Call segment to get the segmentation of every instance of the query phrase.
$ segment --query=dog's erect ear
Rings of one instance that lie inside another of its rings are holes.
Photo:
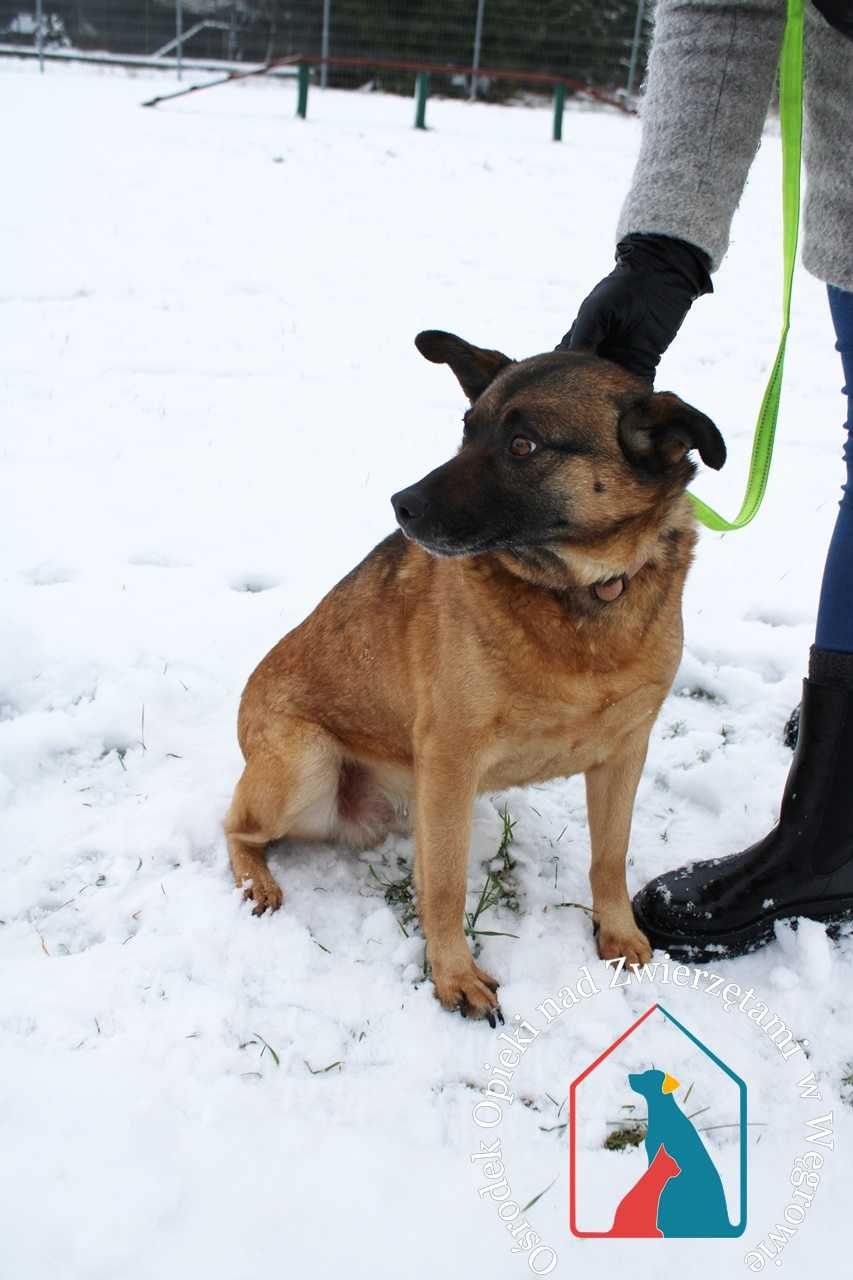
[[[502,369],[514,361],[498,351],[482,349],[472,345],[455,335],[441,331],[432,330],[419,333],[415,339],[415,344],[420,353],[431,362],[449,365],[471,403],[475,401]]]
[[[670,392],[651,393],[631,398],[625,405],[618,426],[620,443],[629,461],[642,468],[659,474],[681,462],[690,450],[696,449],[707,466],[719,470],[726,460],[726,447],[720,431],[708,417]]]

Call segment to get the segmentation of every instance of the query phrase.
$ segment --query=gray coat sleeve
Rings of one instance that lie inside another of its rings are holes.
[[[758,146],[772,95],[785,23],[785,0],[658,0],[654,35],[642,111],[643,126],[641,148],[631,186],[618,222],[618,238],[633,232],[655,233],[681,238],[708,253],[714,271],[727,250],[731,222]]]

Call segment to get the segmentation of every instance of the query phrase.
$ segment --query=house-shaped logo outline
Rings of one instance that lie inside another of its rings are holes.
[[[577,1224],[576,1211],[577,1162],[576,1157],[576,1123],[577,1089],[593,1072],[658,1009],[668,1020],[737,1085],[739,1100],[739,1221],[733,1224],[729,1239],[743,1235],[747,1224],[747,1087],[745,1082],[717,1055],[663,1006],[656,1001],[637,1020],[590,1064],[571,1084],[569,1094],[569,1188],[570,1228],[572,1235],[581,1238],[609,1238],[610,1232],[580,1230]]]

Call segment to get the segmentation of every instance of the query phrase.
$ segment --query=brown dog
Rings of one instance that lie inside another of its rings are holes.
[[[669,393],[652,393],[643,381],[598,357],[556,352],[519,362],[434,330],[415,339],[426,359],[450,365],[471,403],[458,455],[391,500],[402,530],[388,537],[264,658],[247,683],[239,713],[239,740],[247,763],[225,823],[232,868],[257,913],[280,906],[283,896],[266,863],[265,846],[279,839],[338,841],[366,848],[391,830],[415,830],[415,885],[435,990],[444,1007],[495,1019],[497,982],[472,957],[463,929],[470,827],[476,794],[584,772],[592,852],[591,884],[600,955],[644,962],[650,946],[634,922],[625,880],[625,861],[634,800],[653,723],[675,674],[682,649],[681,596],[696,536],[686,486],[696,470],[687,453],[694,447],[709,466],[722,467],[726,448],[713,422]]]

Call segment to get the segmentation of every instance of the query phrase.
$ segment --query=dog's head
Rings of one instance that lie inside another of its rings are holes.
[[[653,1069],[640,1073],[629,1073],[628,1078],[629,1084],[633,1090],[650,1101],[663,1095],[673,1093],[679,1086],[679,1081],[670,1074],[658,1069]]]
[[[415,339],[419,351],[431,362],[449,364],[471,404],[464,416],[463,443],[455,457],[390,499],[404,534],[435,554],[449,556],[508,551],[522,559],[542,548],[554,551],[610,546],[615,535],[648,525],[681,494],[697,470],[689,454],[695,450],[707,465],[720,469],[726,454],[723,438],[710,419],[669,392],[654,393],[639,378],[596,356],[558,351],[516,362],[499,352],[478,348],[449,333],[427,330]]]

